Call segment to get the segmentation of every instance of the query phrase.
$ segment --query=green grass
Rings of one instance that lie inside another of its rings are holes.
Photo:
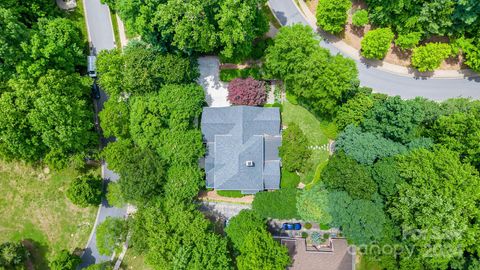
[[[306,109],[299,105],[295,105],[287,100],[283,103],[282,122],[286,125],[291,122],[297,123],[304,133],[312,146],[322,146],[328,144],[328,138],[336,138],[336,131],[335,124],[324,120],[320,120],[317,118]],[[301,181],[306,184],[319,180],[319,173],[323,167],[318,169],[319,165],[324,166],[329,157],[329,154],[327,150],[319,149],[314,149],[310,159],[311,167],[304,173],[300,175]]]
[[[97,207],[80,208],[69,202],[64,193],[70,182],[79,174],[71,168],[60,171],[47,173],[41,169],[37,169],[18,163],[7,163],[0,161],[0,210],[0,232],[0,242],[27,240],[34,245],[34,263],[39,265],[38,269],[46,269],[46,261],[63,249],[72,251],[76,248],[83,248],[86,244],[95,219]]]
[[[299,219],[300,217],[298,214],[296,205],[297,197],[299,190],[294,188],[284,188],[274,191],[265,191],[257,193],[252,204],[252,209],[258,213],[261,216],[265,218],[286,219]]]
[[[145,264],[145,257],[141,254],[139,254],[130,248],[131,249],[128,249],[122,262],[120,269],[125,270],[148,270],[153,269]]]
[[[275,28],[280,29],[282,26],[273,13],[267,4],[266,4],[262,6],[262,9],[265,14],[269,20]]]
[[[217,193],[218,195],[223,197],[238,198],[244,197],[245,195],[240,192],[242,191],[238,191],[222,190],[217,190]]]
[[[243,69],[224,69],[220,70],[220,80],[224,82],[229,82],[236,78],[244,78],[251,77],[258,80],[261,79],[261,75],[260,70],[259,68],[247,68]]]
[[[118,22],[116,18],[115,12],[110,9],[110,15],[112,23],[113,30],[114,34],[115,42],[117,49],[121,49],[122,47],[122,45],[120,39],[119,31]]]
[[[356,269],[361,270],[381,270],[383,269],[378,263],[363,256],[360,256],[360,261],[357,265]]]
[[[296,188],[300,182],[300,177],[295,173],[290,172],[282,168],[281,175],[281,188]]]

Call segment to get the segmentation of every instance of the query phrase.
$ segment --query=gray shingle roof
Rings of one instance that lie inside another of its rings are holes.
[[[235,106],[233,107],[207,107],[203,110],[201,127],[204,139],[207,144],[207,154],[205,160],[205,167],[207,182],[207,187],[212,187],[221,190],[240,190],[250,193],[266,189],[278,189],[280,180],[280,163],[278,155],[278,148],[281,144],[280,121],[280,112],[278,108],[266,108],[246,106]],[[253,161],[254,166],[247,166],[245,161]]]

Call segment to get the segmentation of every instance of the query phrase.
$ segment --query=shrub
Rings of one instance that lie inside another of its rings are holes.
[[[251,58],[256,59],[262,59],[264,56],[267,48],[273,44],[273,42],[272,38],[267,38],[265,39],[260,39],[254,42],[253,48],[251,54]]]
[[[465,64],[469,66],[472,69],[478,72],[480,72],[480,38],[472,39],[467,39],[463,37],[458,39],[454,42],[457,47],[465,54]]]
[[[449,57],[452,53],[452,49],[450,45],[443,43],[429,43],[425,45],[418,47],[413,50],[412,59],[411,57],[412,65],[417,69],[422,72],[428,71],[432,71],[439,67],[442,61]]]
[[[299,192],[295,189],[283,189],[270,192],[260,192],[256,194],[251,208],[261,216],[265,218],[288,219],[298,219],[300,218],[297,212],[296,205],[297,193]]]
[[[282,160],[282,167],[291,172],[299,171],[304,172],[310,165],[309,160],[312,154],[312,150],[308,148],[309,142],[307,138],[303,132],[297,124],[293,123],[289,123],[287,129],[283,131],[283,143],[279,149],[279,153]]]
[[[368,24],[369,23],[368,12],[367,10],[363,9],[362,10],[358,10],[353,14],[352,19],[352,24],[355,26],[362,27]]]
[[[305,229],[311,229],[312,228],[312,224],[310,223],[305,223],[304,225]]]
[[[252,78],[242,79],[238,78],[231,81],[228,86],[228,94],[227,98],[232,104],[237,105],[247,105],[254,106],[263,105],[266,101],[267,96],[265,89],[265,82],[256,80]]]
[[[396,45],[403,50],[412,49],[417,46],[421,39],[421,33],[419,32],[410,32],[412,33],[403,34],[399,34],[395,42]]]
[[[246,78],[251,77],[258,80],[262,78],[259,68],[247,68],[243,69],[224,69],[220,70],[220,80],[224,82],[229,82],[237,78]]]
[[[96,176],[90,175],[84,175],[86,176],[81,176],[72,181],[66,192],[66,194],[70,201],[75,204],[82,207],[86,207],[90,205],[96,205],[100,204],[102,195],[102,182],[101,178]]]
[[[105,255],[110,255],[114,251],[118,252],[120,250],[122,243],[126,240],[126,236],[127,232],[126,223],[123,219],[119,218],[107,217],[105,221],[98,225],[97,229],[96,238],[97,247],[100,254]]]
[[[330,234],[329,233],[325,233],[324,235],[323,233],[323,237],[326,241],[327,240],[330,238]]]
[[[53,261],[51,261],[49,265],[52,270],[75,270],[80,263],[81,263],[81,259],[79,256],[72,254],[66,250],[62,250],[61,252],[56,255]]]
[[[302,238],[307,238],[309,236],[307,232],[302,232],[301,235]]]
[[[282,167],[281,174],[281,188],[296,188],[300,182],[300,176],[296,174],[298,173],[292,172],[290,172],[283,168]]]
[[[318,6],[316,14],[317,22],[318,26],[324,30],[330,33],[335,34],[343,31],[347,20],[347,12],[351,6],[351,0],[319,0]]]
[[[108,204],[117,207],[122,207],[125,203],[120,186],[118,183],[110,182],[112,183],[108,183],[106,196]]]
[[[230,190],[217,190],[217,194],[220,196],[225,197],[236,198],[240,198],[244,196],[246,196],[240,192],[242,191]]]
[[[390,28],[377,28],[379,29],[372,30],[366,33],[364,37],[361,42],[361,55],[366,58],[383,59],[386,55],[389,49],[391,43],[394,37],[394,35]]]
[[[30,255],[27,249],[19,242],[15,243],[11,242],[7,242],[0,244],[0,269],[25,269],[22,267],[25,261],[28,257]]]

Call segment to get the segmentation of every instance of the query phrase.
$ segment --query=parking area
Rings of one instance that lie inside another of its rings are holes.
[[[224,107],[231,106],[227,99],[228,92],[226,83],[220,81],[219,76],[220,66],[220,62],[217,56],[206,56],[204,57],[200,57],[198,60],[200,75],[198,82],[205,90],[207,104],[211,107]]]

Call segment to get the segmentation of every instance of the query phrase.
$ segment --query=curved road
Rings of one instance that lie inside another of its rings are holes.
[[[96,54],[102,50],[107,50],[115,48],[114,36],[110,14],[108,6],[101,4],[99,0],[85,0],[84,3],[86,22],[93,53]],[[116,217],[123,218],[127,213],[126,208],[118,208],[110,206],[104,198],[98,211],[96,220],[89,239],[81,258],[82,260],[80,268],[84,268],[92,264],[96,264],[111,260],[110,256],[100,255],[96,245],[96,227],[108,217]],[[106,185],[111,181],[115,182],[119,179],[119,175],[108,169],[106,164],[102,164],[102,177]],[[95,101],[96,114],[103,108],[103,103],[108,99],[104,91],[101,91],[101,99]],[[106,143],[106,140],[102,140],[102,143]]]
[[[373,88],[375,92],[384,93],[390,95],[398,95],[404,98],[412,98],[420,96],[434,100],[443,100],[455,97],[468,97],[480,99],[480,77],[472,78],[443,79],[437,78],[416,78],[394,74],[379,69],[356,60],[361,85]],[[280,21],[281,25],[289,25],[298,23],[308,25],[308,23],[292,0],[269,0],[269,4],[272,10]],[[338,53],[343,54],[333,45],[322,40],[320,45],[328,49],[334,54]]]

